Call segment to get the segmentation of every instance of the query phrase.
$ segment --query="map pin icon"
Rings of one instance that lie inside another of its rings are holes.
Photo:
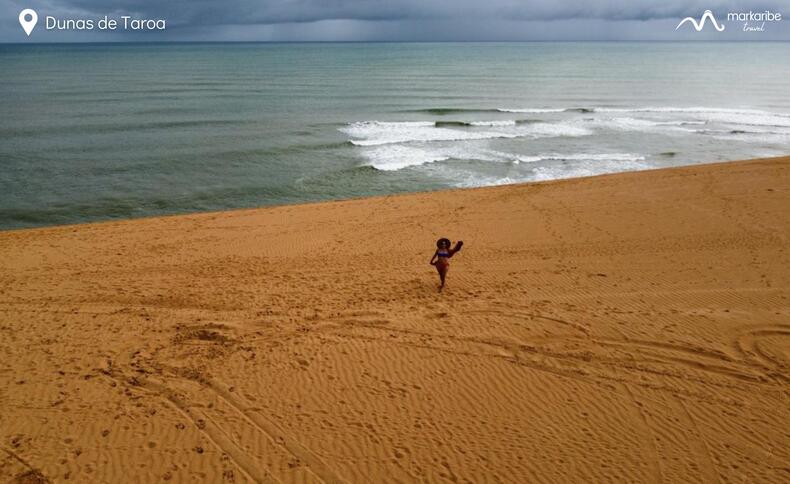
[[[29,37],[37,22],[38,18],[37,13],[32,9],[25,9],[20,12],[19,17],[19,21],[23,29]]]

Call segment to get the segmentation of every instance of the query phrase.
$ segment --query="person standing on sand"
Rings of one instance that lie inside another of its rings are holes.
[[[436,242],[437,249],[430,261],[430,264],[435,266],[439,274],[441,284],[439,290],[441,291],[445,284],[446,275],[449,268],[449,260],[456,252],[460,251],[463,245],[463,241],[458,241],[453,249],[451,249],[451,241],[446,238],[441,238]]]

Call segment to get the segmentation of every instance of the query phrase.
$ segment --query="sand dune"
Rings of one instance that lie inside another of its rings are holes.
[[[521,185],[0,233],[0,477],[3,481],[142,482],[165,480],[176,482],[442,482],[789,482],[790,466],[790,157]],[[463,251],[453,258],[446,291],[438,293],[436,271],[427,264],[439,235],[466,241]]]

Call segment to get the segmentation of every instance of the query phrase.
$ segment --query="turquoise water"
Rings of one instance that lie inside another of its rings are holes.
[[[626,43],[374,44],[156,44],[0,45],[0,229],[291,203],[401,192],[531,181],[789,153],[790,143],[790,43]]]

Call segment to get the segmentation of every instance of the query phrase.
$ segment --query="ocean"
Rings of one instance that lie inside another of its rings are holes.
[[[757,157],[790,154],[790,43],[598,43],[263,43],[0,45],[0,229],[5,229],[337,199],[384,194],[515,183]]]

